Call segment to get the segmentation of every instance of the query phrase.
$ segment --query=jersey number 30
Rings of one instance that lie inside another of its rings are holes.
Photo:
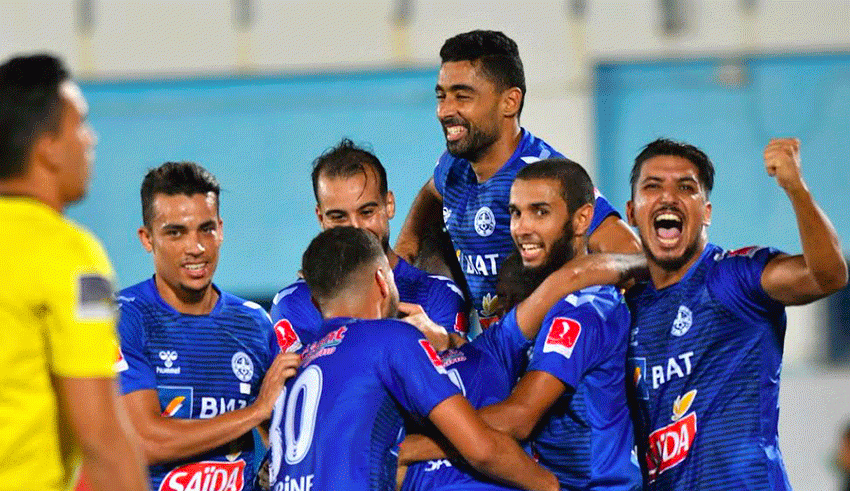
[[[274,482],[280,468],[282,455],[288,465],[294,465],[302,461],[311,448],[315,427],[317,412],[322,390],[323,373],[317,365],[311,365],[304,370],[294,383],[288,395],[285,387],[275,404],[274,415],[271,425],[270,441],[272,449],[272,458],[269,471],[271,481]],[[298,412],[301,417],[296,434],[296,416]],[[281,419],[283,419],[283,438],[286,442],[281,441]],[[296,411],[299,402],[301,407],[301,411]]]

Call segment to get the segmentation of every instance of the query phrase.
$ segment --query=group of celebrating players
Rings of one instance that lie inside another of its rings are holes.
[[[112,271],[97,241],[60,216],[65,207],[85,194],[95,137],[85,122],[85,100],[56,59],[44,55],[11,59],[0,70],[0,248],[16,260],[3,271],[0,298],[8,371],[0,377],[0,489],[66,489],[82,454],[90,485],[98,490],[223,491],[270,489],[274,491],[579,489],[662,490],[790,489],[778,444],[778,397],[786,306],[811,302],[847,285],[847,270],[838,237],[801,178],[798,140],[772,139],[763,155],[765,168],[792,201],[804,253],[794,256],[759,246],[729,252],[708,242],[714,169],[709,157],[693,145],[662,139],[647,144],[634,161],[626,220],[596,189],[585,170],[519,125],[526,85],[516,43],[498,31],[471,31],[446,40],[435,95],[447,149],[410,209],[394,250],[390,247],[389,222],[397,210],[384,166],[371,152],[345,139],[313,161],[312,183],[321,230],[303,254],[299,280],[277,292],[268,315],[260,306],[222,291],[212,282],[222,242],[218,181],[195,162],[170,162],[149,171],[142,181],[140,243],[153,257],[155,275],[117,293],[118,350],[113,333]],[[440,254],[440,233],[450,237],[450,254]],[[264,460],[255,436],[270,448]],[[116,370],[122,396],[114,398]]]

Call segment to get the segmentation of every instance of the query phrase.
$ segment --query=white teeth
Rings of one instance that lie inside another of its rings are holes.
[[[200,264],[188,264],[184,265],[185,268],[190,270],[197,271],[202,269],[205,265],[206,264],[202,263]]]
[[[655,221],[663,220],[680,221],[679,217],[674,214],[670,213],[664,213],[656,217]]]
[[[521,249],[522,247],[523,251],[530,252],[538,250],[542,248],[540,245],[534,244],[521,244]]]
[[[451,126],[446,129],[448,135],[452,135],[452,136],[460,134],[464,129],[464,127],[462,126]]]

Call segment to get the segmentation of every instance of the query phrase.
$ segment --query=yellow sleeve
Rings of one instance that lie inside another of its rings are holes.
[[[72,228],[68,238],[58,249],[54,261],[53,278],[48,279],[52,285],[51,318],[48,327],[48,343],[50,347],[51,371],[59,376],[84,378],[115,377],[114,365],[118,355],[118,345],[115,332],[116,320],[116,309],[114,303],[114,273],[103,248],[93,236]]]

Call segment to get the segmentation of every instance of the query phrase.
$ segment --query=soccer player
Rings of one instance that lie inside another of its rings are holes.
[[[119,327],[122,357],[119,363],[123,396],[150,463],[151,489],[158,491],[192,489],[215,491],[252,489],[254,478],[254,444],[251,430],[269,418],[286,377],[293,375],[300,357],[285,353],[273,358],[276,342],[269,319],[260,306],[219,290],[212,282],[222,241],[222,221],[219,214],[219,184],[212,174],[191,162],[169,162],[147,172],[141,187],[143,225],[138,232],[143,247],[154,256],[155,276],[120,292],[118,299],[121,311]]]
[[[538,461],[557,476],[563,489],[636,490],[642,486],[640,468],[632,459],[634,437],[626,396],[625,368],[630,316],[624,300],[615,287],[585,284],[585,288],[551,303],[534,344],[526,371],[513,390],[508,387],[499,401],[480,410],[479,414],[492,427],[528,442],[529,450]],[[548,159],[527,165],[519,171],[510,192],[511,232],[516,251],[507,261],[503,276],[507,298],[522,300],[545,281],[550,283],[563,265],[571,260],[604,260],[587,254],[587,231],[594,215],[594,188],[588,175],[580,165],[565,159]],[[432,462],[430,470],[421,463],[410,467],[409,490],[454,489],[455,484],[473,481],[470,477],[449,469],[437,470]],[[407,460],[407,453],[423,455],[426,451],[414,440],[403,445],[400,458]],[[626,272],[644,262],[632,257],[633,265],[610,278],[596,277],[601,282],[614,283]],[[469,395],[475,374],[461,371],[461,377]],[[504,489],[483,483],[467,489]],[[502,364],[514,378],[516,364]],[[490,330],[505,329],[497,324],[479,337],[491,336]],[[479,398],[474,401],[483,407],[487,399]],[[477,384],[490,384],[486,379]],[[501,323],[509,322],[510,314]]]
[[[447,348],[449,341],[447,330],[456,340],[466,333],[466,320],[463,294],[451,280],[442,276],[430,275],[412,266],[389,247],[389,220],[395,215],[395,203],[392,191],[388,191],[386,171],[375,155],[344,138],[340,143],[317,158],[313,164],[312,181],[316,204],[316,214],[322,230],[338,226],[351,226],[369,231],[379,239],[391,265],[401,301],[412,305],[402,305],[403,310],[425,332],[434,333],[433,339],[443,339],[438,349]],[[312,302],[309,289],[305,281],[300,280],[278,292],[273,301],[270,312],[282,349],[293,351],[314,341],[322,323],[321,315]]]
[[[764,166],[792,202],[804,253],[793,257],[770,248],[750,247],[730,252],[707,242],[707,230],[713,209],[708,199],[714,183],[714,168],[707,155],[692,145],[661,139],[648,144],[636,158],[631,174],[632,199],[627,205],[628,221],[637,227],[648,259],[650,280],[628,295],[633,315],[630,360],[638,412],[638,444],[650,490],[689,489],[711,490],[746,489],[790,489],[777,440],[778,399],[783,341],[786,325],[785,306],[812,302],[841,288],[847,283],[847,269],[834,228],[815,202],[801,175],[799,145],[796,139],[772,139],[764,150]]]
[[[478,471],[525,489],[559,489],[554,476],[533,462],[511,438],[487,428],[448,376],[433,346],[413,326],[391,318],[397,312],[398,294],[391,269],[379,241],[370,233],[350,227],[335,227],[320,233],[303,254],[302,273],[325,319],[316,341],[305,347],[298,377],[289,383],[276,407],[270,431],[271,453],[270,476],[273,490],[344,489],[348,491],[394,488],[397,458],[390,452],[401,429],[403,413],[431,421]]]
[[[556,150],[520,126],[520,115],[525,97],[525,78],[516,43],[499,31],[472,31],[447,39],[440,52],[442,62],[436,87],[437,115],[445,134],[447,150],[439,159],[433,175],[416,197],[397,241],[396,253],[412,262],[419,253],[423,235],[441,216],[451,238],[481,326],[485,328],[497,319],[498,306],[496,290],[499,267],[514,248],[510,235],[510,218],[507,211],[510,186],[520,168],[532,162],[550,157],[563,157]],[[641,250],[636,237],[603,196],[597,195],[595,213],[589,229],[589,246],[592,251],[637,253]]]
[[[112,268],[100,243],[89,233],[63,217],[64,207],[83,198],[88,186],[96,136],[86,121],[88,107],[81,92],[59,60],[47,54],[12,58],[0,66],[0,249],[6,258],[0,275],[1,372],[0,377],[0,491],[31,489],[56,491],[73,488],[81,458],[87,467],[93,490],[145,490],[146,475],[143,457],[116,394],[114,366],[116,347]]]

